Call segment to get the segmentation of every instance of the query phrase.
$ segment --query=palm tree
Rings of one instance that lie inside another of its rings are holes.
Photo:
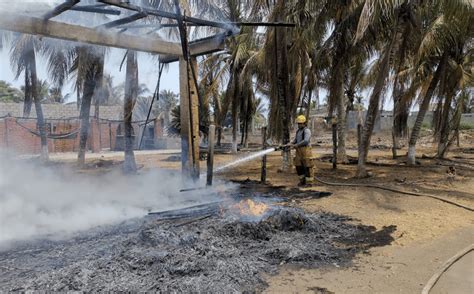
[[[82,167],[85,163],[85,155],[87,144],[87,140],[89,132],[90,120],[90,111],[92,99],[97,86],[98,79],[101,75],[103,65],[102,61],[105,53],[103,48],[88,46],[79,46],[74,49],[72,64],[70,67],[70,71],[74,73],[76,80],[75,87],[77,92],[82,94],[80,101],[80,114],[81,126],[79,135],[80,139],[79,142],[78,165]]]
[[[326,25],[335,24],[331,34],[324,43],[318,53],[320,60],[330,59],[330,62],[322,63],[322,66],[330,68],[327,74],[329,96],[328,97],[328,116],[333,118],[333,112],[337,111],[338,147],[337,155],[338,161],[347,162],[347,157],[345,148],[346,134],[346,127],[347,99],[344,93],[345,72],[356,64],[363,64],[364,57],[364,50],[356,50],[364,48],[356,46],[352,43],[360,14],[361,6],[361,1],[335,1],[331,2],[327,2],[321,13],[322,19],[317,21],[325,21]]]
[[[293,28],[278,27],[266,30],[263,46],[250,57],[246,63],[243,72],[252,71],[256,74],[259,85],[257,87],[269,94],[269,135],[287,144],[290,139],[290,128],[301,100],[305,81],[305,77],[311,68],[310,54],[314,48],[314,43],[310,41],[313,33],[313,17],[312,13],[320,3],[315,1],[284,1],[278,0],[271,3],[258,2],[260,6],[260,11],[270,11],[269,21],[282,22],[290,22],[298,24]],[[289,169],[289,150],[284,150],[283,155],[283,170]],[[316,83],[306,82],[306,91],[312,91]]]
[[[162,113],[163,115],[164,122],[164,126],[162,126],[166,129],[170,124],[170,115],[171,111],[177,104],[179,95],[175,93],[170,90],[162,90],[159,96],[158,105],[158,111]]]
[[[365,2],[359,21],[356,37],[356,42],[359,42],[362,38],[367,37],[368,42],[373,41],[378,39],[383,48],[379,54],[380,57],[375,65],[376,74],[375,83],[369,101],[368,109],[359,144],[359,153],[357,175],[359,177],[367,177],[366,164],[370,142],[376,118],[379,112],[380,99],[389,73],[390,65],[390,58],[395,47],[400,38],[401,33],[400,28],[405,21],[409,21],[405,16],[406,12],[403,6],[394,1],[391,5],[387,5],[381,1],[371,1],[369,0]],[[379,34],[370,35],[366,34],[367,29],[372,26],[380,28]]]
[[[48,151],[47,132],[41,104],[41,98],[38,92],[39,87],[36,66],[36,52],[40,50],[40,44],[36,37],[29,35],[18,35],[13,42],[11,49],[10,61],[16,73],[15,78],[18,78],[21,73],[24,72],[25,82],[24,91],[25,95],[23,115],[27,117],[29,116],[31,109],[32,102],[34,103],[37,117],[37,123],[41,140],[41,151],[40,158],[45,161],[49,159]]]
[[[422,67],[423,71],[419,70],[418,71],[430,76],[428,89],[421,93],[423,97],[414,126],[411,131],[407,159],[407,163],[411,165],[416,164],[415,156],[416,154],[416,144],[424,118],[436,89],[437,89],[442,78],[450,63],[450,57],[453,56],[453,51],[460,50],[457,48],[463,48],[464,40],[470,40],[466,32],[472,32],[473,7],[471,3],[460,0],[458,1],[445,1],[439,0],[431,4],[426,10],[426,14],[424,22],[425,25],[421,42],[418,51],[416,70]]]
[[[243,69],[256,45],[254,40],[255,28],[250,27],[246,27],[241,30],[239,35],[232,38],[228,41],[228,51],[210,56],[201,63],[202,72],[201,87],[204,85],[209,85],[208,89],[202,91],[204,100],[213,101],[218,134],[217,143],[220,144],[222,129],[222,124],[226,117],[228,112],[228,107],[231,106],[232,120],[232,151],[237,153],[237,132],[239,125],[238,120],[240,112],[241,120],[244,126],[243,133],[244,137],[250,123],[251,117],[244,115],[243,111],[251,110],[254,104],[253,100],[253,87],[251,81],[251,72]],[[224,3],[223,15],[229,20],[236,22],[243,20],[245,16],[249,6],[243,5],[243,1],[229,0]],[[224,98],[220,102],[219,87],[223,82],[227,82]]]
[[[468,23],[462,28],[466,29],[455,38],[456,46],[452,46],[449,52],[449,60],[446,69],[443,73],[439,90],[439,100],[438,105],[441,112],[437,125],[435,125],[435,135],[438,140],[437,158],[444,158],[449,145],[452,140],[449,133],[456,130],[459,125],[460,120],[457,120],[456,112],[459,112],[463,103],[456,100],[463,100],[461,94],[466,88],[474,86],[474,47],[468,42],[472,42],[474,35],[474,13],[467,17]]]
[[[266,121],[265,112],[266,114],[267,110],[263,102],[262,98],[256,98],[255,101],[255,105],[256,109],[252,119],[252,128],[254,132],[255,127],[260,127],[258,128],[265,126],[267,122]]]

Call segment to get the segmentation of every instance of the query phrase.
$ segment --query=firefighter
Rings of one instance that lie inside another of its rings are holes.
[[[296,153],[294,161],[295,167],[300,180],[300,185],[313,184],[313,171],[312,152],[310,142],[311,132],[307,125],[306,117],[303,115],[299,115],[296,119],[298,126],[295,137],[290,146],[296,149]]]

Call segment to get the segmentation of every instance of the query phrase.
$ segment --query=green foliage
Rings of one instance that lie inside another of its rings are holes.
[[[432,124],[428,122],[423,122],[421,128],[424,129],[430,129],[432,128]]]
[[[474,123],[462,122],[461,122],[459,126],[459,130],[470,130],[474,129]]]
[[[24,99],[24,94],[21,90],[16,88],[12,86],[8,83],[4,81],[0,81],[0,102],[13,102],[18,103],[23,101]]]

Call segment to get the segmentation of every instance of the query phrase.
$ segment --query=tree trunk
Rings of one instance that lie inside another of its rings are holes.
[[[337,157],[339,162],[347,162],[347,157],[345,147],[346,130],[345,115],[345,98],[343,93],[344,73],[344,66],[345,64],[343,54],[345,54],[345,40],[342,40],[346,34],[344,30],[341,37],[341,40],[338,40],[338,44],[336,51],[333,55],[333,65],[329,87],[329,111],[328,116],[333,117],[334,108],[336,108],[337,114],[338,142],[338,153]]]
[[[232,153],[237,153],[237,140],[238,120],[237,102],[237,98],[234,97],[233,99],[232,106]]]
[[[409,110],[406,104],[402,101],[404,92],[404,87],[403,82],[399,81],[399,78],[397,77],[394,83],[395,84],[393,92],[394,102],[393,116],[392,133],[392,155],[395,160],[397,156],[397,151],[400,147],[399,140],[402,136],[406,136],[407,132],[407,126],[408,112]]]
[[[132,136],[133,135],[132,116],[133,110],[138,94],[138,72],[137,55],[135,51],[129,51],[127,55],[125,90],[124,103],[124,151],[124,164],[123,169],[125,173],[135,173],[137,169],[134,154],[134,140]]]
[[[216,146],[219,146],[220,148],[221,144],[222,132],[222,127],[220,126],[218,126],[217,131],[217,139]]]
[[[442,73],[443,72],[447,62],[447,53],[445,52],[442,57],[439,63],[428,88],[425,94],[422,102],[419,109],[416,120],[411,132],[408,151],[407,160],[407,165],[416,165],[416,144],[421,128],[425,115],[429,107],[431,99],[438,84]]]
[[[362,132],[358,153],[358,162],[357,177],[367,177],[366,163],[370,141],[373,131],[375,123],[379,110],[380,96],[389,72],[389,65],[390,55],[396,39],[394,33],[394,36],[386,48],[383,54],[382,59],[374,88],[371,94],[364,126]]]
[[[217,133],[217,140],[216,145],[220,147],[221,145],[221,139],[222,131],[221,118],[220,120],[222,109],[220,101],[219,95],[213,95],[214,103],[214,124],[216,125]]]
[[[309,120],[311,107],[312,94],[313,90],[309,90],[308,97],[307,105],[306,109],[306,113],[305,113],[307,120]]]
[[[25,70],[25,77],[24,75],[25,81],[25,87],[24,92],[25,96],[23,108],[23,117],[29,117],[31,112],[32,102],[33,104],[32,93],[31,76],[30,67],[26,67]]]
[[[454,92],[450,91],[446,98],[441,116],[439,140],[438,144],[437,157],[441,159],[444,158],[445,154],[447,150],[449,139],[449,135],[451,131],[451,125],[449,120],[449,116],[451,109],[451,104],[454,96]]]
[[[80,137],[79,143],[78,162],[79,167],[83,167],[85,163],[85,155],[87,147],[87,141],[89,132],[90,124],[90,112],[92,97],[94,92],[95,84],[95,80],[92,72],[89,72],[84,82],[83,91],[83,96],[81,100],[80,115],[80,120],[81,120],[79,137]]]
[[[338,134],[337,154],[338,162],[348,163],[348,159],[347,158],[345,145],[346,135],[346,112],[345,99],[344,95],[339,95],[338,98],[337,108],[338,118],[337,120]]]
[[[241,91],[239,85],[239,71],[234,68],[233,71],[233,75],[230,81],[232,84],[232,90],[229,94],[231,95],[232,103],[231,113],[232,117],[232,153],[237,153],[237,135],[239,127],[238,112],[239,104],[241,96]]]
[[[274,45],[276,49],[275,63],[276,69],[276,82],[279,116],[280,114],[282,129],[282,142],[284,146],[290,142],[290,126],[291,124],[290,119],[291,113],[288,108],[289,91],[288,87],[289,83],[287,55],[288,48],[287,47],[287,39],[286,28],[275,28],[275,36]],[[282,170],[287,172],[290,168],[290,149],[283,149],[283,159]]]
[[[88,57],[84,59],[88,62],[87,66],[86,75],[84,79],[83,92],[81,101],[80,114],[81,126],[80,124],[79,141],[78,164],[81,167],[83,167],[85,163],[85,155],[87,147],[87,141],[89,133],[90,123],[90,111],[92,99],[96,86],[96,75],[98,59],[90,49],[86,49]]]
[[[33,42],[29,40],[27,57],[28,59],[27,64],[27,68],[25,71],[25,77],[28,73],[30,77],[24,78],[29,80],[31,84],[31,94],[34,101],[37,118],[37,123],[40,135],[41,145],[40,159],[43,161],[47,161],[49,158],[48,147],[47,134],[47,130],[43,114],[41,102],[41,98],[38,93],[39,89],[36,68],[36,59]],[[31,105],[30,108],[31,111]]]

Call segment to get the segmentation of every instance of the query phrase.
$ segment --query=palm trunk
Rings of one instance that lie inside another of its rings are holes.
[[[442,57],[423,99],[422,103],[420,106],[418,114],[410,136],[408,152],[407,159],[407,164],[412,165],[416,165],[416,144],[421,128],[425,115],[429,107],[430,102],[436,88],[439,82],[442,72],[443,72],[447,62],[447,53],[445,52]]]
[[[90,113],[91,103],[95,88],[96,82],[94,70],[92,65],[87,71],[84,83],[83,90],[83,95],[81,100],[80,115],[81,124],[80,126],[79,141],[78,164],[81,167],[83,167],[85,163],[85,155],[87,147],[87,141],[89,133],[90,123]]]
[[[403,103],[404,86],[402,81],[400,81],[398,75],[394,83],[393,97],[394,97],[393,121],[392,128],[392,155],[393,159],[397,159],[397,151],[400,147],[399,140],[402,136],[406,136],[407,130],[408,110],[407,103]]]
[[[307,120],[309,120],[311,107],[312,94],[313,90],[309,90],[307,102],[306,113],[305,113]]]
[[[449,120],[449,116],[451,109],[451,103],[453,99],[454,93],[453,94],[451,90],[446,98],[446,100],[444,104],[444,106],[441,117],[440,126],[440,130],[438,146],[437,157],[441,159],[442,157],[443,159],[447,150],[449,139],[449,135],[451,130],[451,126]]]
[[[288,48],[287,47],[287,36],[285,28],[275,28],[275,35],[274,44],[276,52],[275,60],[276,80],[277,85],[276,85],[279,116],[281,120],[282,132],[282,142],[284,146],[290,142],[290,121],[291,113],[288,108],[289,91],[288,87],[289,83],[287,55]],[[283,171],[288,171],[290,168],[290,149],[283,149],[282,168]],[[284,5],[281,2],[280,5]]]
[[[220,147],[221,145],[221,134],[222,136],[221,118],[220,120],[222,109],[219,97],[218,95],[214,95],[213,100],[214,98],[214,123],[216,124],[217,134],[217,140],[216,145]]]
[[[403,66],[406,62],[406,56],[410,39],[409,38],[412,32],[412,28],[409,22],[403,22],[404,27],[403,32],[399,32],[397,39],[402,38],[402,42],[398,47],[398,61],[395,74],[396,74],[393,85],[393,98],[394,102],[392,132],[392,153],[393,159],[397,159],[397,151],[400,147],[399,140],[402,137],[406,137],[408,132],[408,120],[410,104],[403,97],[405,93],[405,78],[401,77],[400,75]],[[415,3],[408,3],[409,7]],[[414,10],[414,7],[410,8]]]
[[[25,77],[24,75],[25,81],[25,88],[24,92],[25,96],[23,108],[23,117],[29,117],[31,112],[32,102],[33,104],[32,93],[31,76],[30,67],[26,67],[25,70]]]
[[[129,51],[127,55],[126,78],[125,85],[124,108],[124,154],[124,164],[123,168],[125,173],[134,173],[137,169],[134,154],[134,141],[132,135],[133,134],[132,117],[133,108],[138,95],[138,71],[137,56],[135,51]]]
[[[377,78],[369,102],[365,123],[362,132],[358,153],[358,162],[357,177],[367,177],[366,163],[372,134],[377,116],[379,113],[380,96],[389,72],[389,66],[390,54],[394,45],[396,33],[390,42],[383,53],[382,60]]]
[[[217,128],[217,139],[216,146],[219,146],[220,148],[221,144],[222,132],[222,128],[223,127],[219,126]]]
[[[347,157],[345,147],[346,130],[345,115],[345,99],[342,89],[343,89],[344,75],[344,59],[342,56],[345,50],[345,46],[343,38],[348,34],[343,33],[336,49],[336,51],[333,55],[333,64],[334,64],[331,75],[329,87],[329,109],[328,116],[333,117],[334,108],[336,108],[337,112],[338,143],[337,154],[338,161],[347,162]]]
[[[86,68],[83,87],[83,94],[81,99],[80,114],[80,118],[81,122],[79,136],[79,142],[78,163],[79,167],[83,167],[85,163],[85,155],[87,148],[87,141],[89,133],[90,125],[90,116],[91,104],[94,93],[96,89],[97,81],[98,70],[100,66],[101,61],[100,56],[96,56],[94,52],[90,49],[86,47],[78,49],[83,50],[85,55],[82,60],[78,61],[88,63],[83,65],[87,67]]]
[[[30,42],[27,55],[28,57],[27,66],[27,70],[25,71],[25,75],[29,74],[30,76],[24,79],[29,79],[31,84],[31,94],[34,101],[37,118],[37,123],[40,135],[41,141],[41,146],[40,159],[43,161],[47,161],[49,158],[47,136],[47,131],[42,109],[41,101],[41,97],[39,97],[38,88],[38,82],[36,68],[36,58],[34,48],[32,41]]]
[[[337,111],[338,115],[337,124],[338,131],[337,154],[337,158],[339,162],[347,163],[348,161],[347,159],[345,143],[346,139],[346,113],[345,98],[342,94],[338,96]]]
[[[232,153],[237,153],[237,139],[238,121],[237,101],[238,100],[235,96],[239,96],[234,93],[234,95],[235,95],[233,99],[232,106]]]
[[[231,116],[232,114],[232,153],[237,153],[237,135],[239,127],[238,112],[239,104],[241,96],[241,92],[239,82],[239,71],[234,68],[233,71],[233,75],[230,81],[232,83],[231,88],[232,89],[230,93],[232,101]]]

